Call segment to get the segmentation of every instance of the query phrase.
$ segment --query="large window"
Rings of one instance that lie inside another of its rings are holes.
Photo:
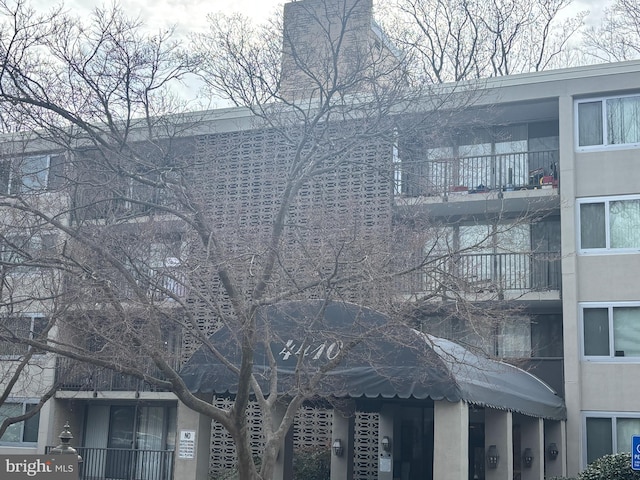
[[[0,235],[0,261],[3,267],[9,269],[13,272],[37,273],[37,267],[55,252],[55,236],[50,234],[37,234],[33,235],[21,234],[12,234],[8,235]]]
[[[586,465],[605,455],[615,453],[631,452],[631,437],[640,431],[640,419],[622,414],[596,413],[586,415],[585,419],[586,443]]]
[[[40,315],[36,315],[22,314],[23,315],[9,316],[0,318],[0,337],[4,338],[0,342],[0,357],[18,357],[26,354],[29,350],[28,345],[20,342],[20,339],[31,339],[36,338],[42,334],[47,324],[47,318]]]
[[[593,147],[624,145],[631,145],[640,143],[640,95],[633,95],[584,100],[576,102],[576,112],[578,120],[577,136],[579,148],[587,149]]]
[[[39,417],[39,412],[27,420],[10,425],[0,439],[0,444],[13,444],[36,443],[38,439]],[[26,402],[14,403],[8,402],[0,405],[0,423],[7,418],[17,417],[30,411],[35,406],[36,402]]]
[[[0,162],[0,193],[18,194],[42,191],[48,189],[51,156],[47,155],[41,155],[37,156],[31,156],[10,160],[5,160]]]
[[[626,358],[632,358],[636,361],[640,360],[640,304],[621,303],[613,304],[590,303],[581,305],[583,336],[583,356],[604,359],[615,357],[619,359]]]
[[[640,247],[640,196],[626,196],[624,197],[615,197],[582,199],[578,201],[580,227],[579,248],[583,253],[600,253],[612,250],[619,251],[638,251]]]

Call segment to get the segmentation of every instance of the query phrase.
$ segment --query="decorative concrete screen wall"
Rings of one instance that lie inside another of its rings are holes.
[[[377,472],[379,414],[375,412],[357,412],[355,414],[355,439],[353,460],[354,464],[354,480],[367,480],[376,477]],[[331,443],[332,409],[305,407],[299,413],[294,426],[294,452],[314,451],[323,448],[329,448]],[[230,436],[219,423],[213,421],[212,426],[210,472],[213,478],[220,478],[234,470],[236,461],[235,448]],[[263,438],[261,434],[262,420],[257,403],[253,402],[249,406],[249,427],[252,433],[252,448],[255,458],[259,458],[263,443]],[[232,401],[222,398],[217,398],[214,403],[217,407],[230,408]]]

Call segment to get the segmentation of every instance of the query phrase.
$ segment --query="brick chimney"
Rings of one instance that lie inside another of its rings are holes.
[[[347,78],[355,72],[362,71],[372,42],[373,7],[372,0],[298,0],[284,4],[283,56],[281,75],[281,94],[290,100],[305,99],[319,96],[323,88],[330,86],[336,77],[339,81]]]

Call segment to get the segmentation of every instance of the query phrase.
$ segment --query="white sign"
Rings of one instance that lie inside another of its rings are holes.
[[[379,472],[391,472],[391,466],[392,466],[391,462],[391,458],[389,458],[383,457],[379,459]]]
[[[195,455],[195,448],[196,432],[193,430],[181,430],[180,433],[179,440],[178,457],[182,459],[193,459]]]

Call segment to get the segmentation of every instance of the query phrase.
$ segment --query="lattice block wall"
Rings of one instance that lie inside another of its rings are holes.
[[[354,480],[369,480],[377,478],[378,470],[378,452],[379,448],[378,444],[379,428],[379,413],[375,412],[356,412],[355,427],[354,460]]]
[[[213,478],[221,474],[235,469],[236,461],[236,450],[232,439],[228,432],[218,423],[213,420],[211,431],[210,472]],[[262,451],[264,447],[264,438],[262,434],[262,416],[257,403],[251,402],[248,406],[248,427],[251,433],[251,444],[253,456],[258,458],[262,455]],[[221,398],[215,398],[214,403],[217,407],[227,409],[231,408],[232,404],[232,400]]]
[[[378,450],[379,412],[355,412],[354,480],[369,480],[377,478],[378,466]],[[329,409],[316,408],[307,406],[302,408],[298,414],[294,426],[294,451],[313,450],[330,446],[331,442],[333,411]],[[230,436],[219,423],[212,422],[210,470],[213,477],[235,469],[236,459],[235,447]],[[264,443],[262,432],[262,417],[257,403],[253,402],[249,406],[249,428],[251,432],[253,453],[256,458],[260,458]],[[232,403],[230,400],[219,398],[213,403],[220,408],[230,408]]]
[[[294,451],[299,451],[303,450],[310,451],[322,448],[329,448],[331,443],[332,424],[333,414],[331,409],[324,409],[309,407],[304,407],[297,415],[294,427]]]

